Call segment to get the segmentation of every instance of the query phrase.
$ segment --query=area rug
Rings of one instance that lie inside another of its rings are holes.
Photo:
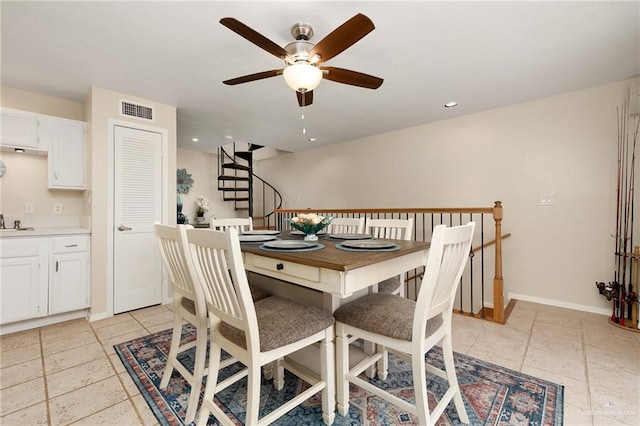
[[[547,425],[560,426],[563,422],[563,409],[564,387],[557,384],[536,378],[461,354],[454,353],[458,379],[471,425]],[[167,330],[113,346],[133,380],[161,425],[183,425],[190,388],[178,372],[174,372],[169,384],[165,390],[157,389],[160,383],[171,341],[172,330]],[[417,418],[356,386],[350,385],[350,410],[345,417],[336,412],[335,425],[417,425]],[[413,384],[410,364],[390,353],[388,379],[383,382],[373,378],[369,380],[397,395],[413,398]],[[260,417],[308,386],[305,382],[285,371],[285,388],[281,391],[275,391],[270,380],[262,379]],[[223,410],[233,418],[236,424],[244,424],[246,396],[246,378],[222,391],[216,397]],[[322,425],[321,398],[317,395],[276,421],[274,425],[298,426],[303,425]],[[446,381],[428,374],[429,405],[433,408],[446,389]],[[451,402],[437,425],[462,425]],[[441,352],[437,347],[427,354],[428,363],[443,368]],[[195,339],[195,329],[186,324],[183,333],[183,343]],[[219,374],[219,381],[229,376],[242,367],[233,364]],[[189,367],[193,366],[194,354],[187,351],[181,359],[182,363]],[[211,415],[209,424],[218,424]]]

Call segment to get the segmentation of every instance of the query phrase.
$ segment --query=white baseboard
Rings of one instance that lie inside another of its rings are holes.
[[[546,305],[565,308],[575,310],[586,312],[607,315],[611,314],[611,308],[599,308],[587,305],[576,304],[559,301],[551,299],[541,298],[522,294],[508,293],[508,300],[513,299],[541,304]]]
[[[112,316],[106,312],[100,312],[102,313],[90,314],[88,320],[90,322],[92,322],[108,318]]]
[[[0,335],[2,335],[31,329],[54,324],[74,319],[83,318],[87,318],[87,310],[83,309],[83,310],[74,311],[26,320],[13,323],[5,324],[0,327]]]

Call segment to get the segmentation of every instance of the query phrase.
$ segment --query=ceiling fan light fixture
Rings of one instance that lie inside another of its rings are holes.
[[[319,84],[323,76],[322,71],[317,67],[312,65],[305,61],[295,63],[287,67],[283,70],[283,74],[285,81],[289,87],[296,91],[298,91],[302,93],[314,90]]]

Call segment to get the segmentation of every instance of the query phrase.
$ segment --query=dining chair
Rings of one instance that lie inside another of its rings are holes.
[[[354,384],[417,416],[420,425],[434,425],[452,400],[462,423],[470,423],[462,398],[456,375],[452,348],[451,327],[453,307],[457,286],[470,254],[475,222],[469,224],[447,228],[444,224],[434,228],[423,280],[416,301],[396,295],[381,293],[373,293],[341,306],[334,313],[336,320],[337,374],[337,405],[339,413],[345,416],[349,408],[349,382]],[[388,349],[410,360],[412,367],[413,385],[415,393],[415,402],[391,394],[370,382],[358,377],[363,371],[386,357]],[[377,348],[376,353],[369,355],[351,369],[349,365],[349,344],[350,336],[374,342]],[[429,410],[426,376],[426,370],[448,381],[448,388],[432,411]],[[425,354],[441,342],[445,370],[441,370],[425,362]]]
[[[364,233],[365,221],[365,217],[355,218],[338,217],[334,218],[327,228],[327,234],[356,233],[360,234]]]
[[[156,222],[154,225],[156,238],[172,291],[174,307],[174,320],[173,331],[170,349],[160,384],[160,389],[164,389],[168,386],[174,369],[178,371],[191,386],[185,418],[185,423],[193,422],[197,413],[198,402],[204,376],[208,337],[208,325],[206,302],[202,286],[194,284],[189,271],[186,256],[186,228],[193,228],[188,225],[164,225]],[[181,345],[182,332],[184,320],[196,327],[196,339],[189,343]],[[179,355],[190,349],[195,346],[195,358],[193,371],[189,371],[178,359]]]
[[[190,264],[191,272],[204,284],[210,327],[210,352],[208,373],[204,396],[196,424],[205,426],[211,413],[221,424],[232,424],[232,421],[214,401],[216,393],[242,378],[247,377],[246,413],[245,425],[269,424],[321,391],[323,418],[324,424],[331,425],[335,419],[334,318],[330,313],[315,307],[305,306],[274,295],[253,303],[244,267],[237,230],[230,228],[224,232],[191,229],[186,232],[192,260]],[[259,419],[260,399],[260,367],[272,363],[280,359],[280,365],[310,384],[308,388]],[[294,352],[317,344],[320,348],[320,377],[307,368],[286,357]],[[225,351],[245,365],[245,369],[229,378],[218,383],[218,375],[221,350]]]
[[[249,231],[253,231],[253,222],[251,217],[243,218],[214,218],[212,217],[210,221],[210,228],[216,230],[221,231],[225,231],[227,228],[232,227],[240,233]]]
[[[365,226],[365,234],[369,234],[376,238],[380,238],[404,240],[408,241],[412,239],[413,226],[414,222],[414,218],[400,219],[385,219],[367,218]],[[405,297],[405,290],[403,274],[385,280],[378,283],[378,292],[385,293],[398,294]]]

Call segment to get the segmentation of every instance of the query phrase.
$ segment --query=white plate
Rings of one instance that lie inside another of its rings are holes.
[[[386,249],[395,247],[397,245],[394,243],[389,241],[379,240],[358,240],[356,241],[345,241],[341,243],[343,247],[362,249]]]
[[[280,240],[276,241],[270,241],[263,244],[266,247],[276,249],[301,249],[313,247],[318,245],[318,243],[314,242],[299,241],[289,240]]]
[[[251,231],[246,231],[241,233],[241,235],[276,235],[280,234],[280,231],[276,230],[255,230]]]
[[[277,236],[271,235],[246,235],[242,234],[244,235],[239,235],[239,241],[242,242],[258,242],[271,241],[277,239]]]
[[[353,240],[364,240],[373,238],[372,236],[368,234],[350,233],[340,233],[336,234],[330,234],[327,236],[334,239]]]
[[[303,232],[298,230],[294,230],[289,233],[291,235],[301,235],[299,236],[307,235]],[[322,235],[326,234],[326,230],[321,230],[316,233],[316,235]]]

